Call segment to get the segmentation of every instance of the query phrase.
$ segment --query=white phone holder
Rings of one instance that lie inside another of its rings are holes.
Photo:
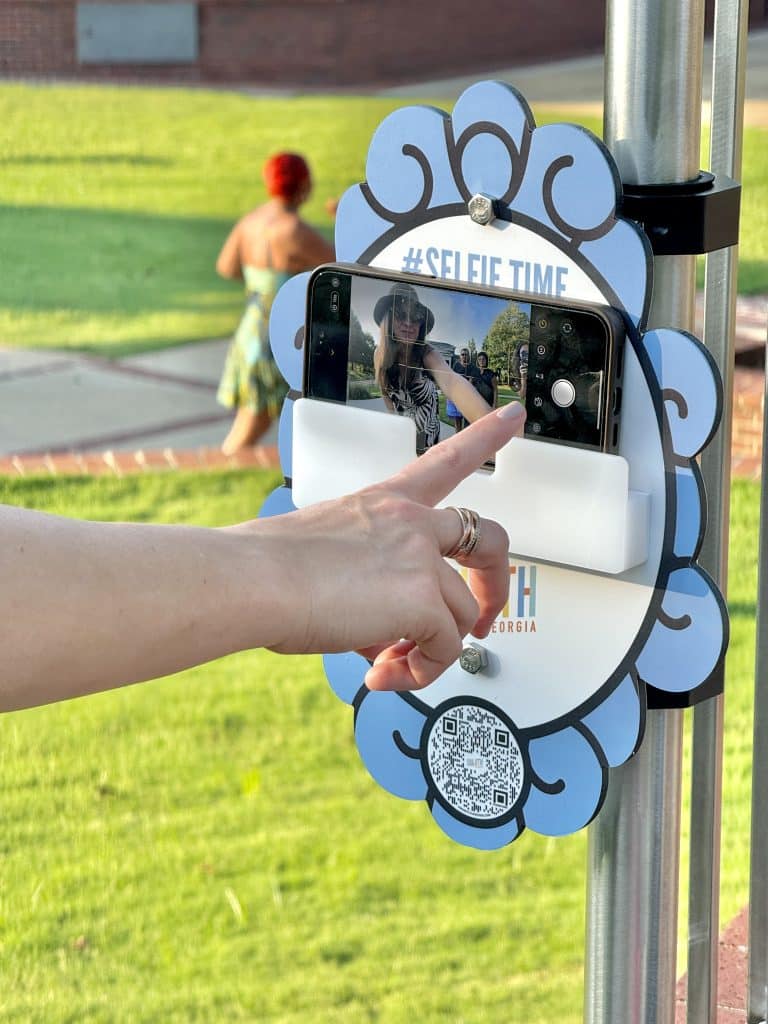
[[[729,624],[723,598],[697,561],[705,529],[705,495],[696,457],[718,428],[723,387],[712,358],[694,337],[674,329],[645,330],[653,270],[650,247],[639,226],[616,215],[622,186],[612,156],[595,136],[575,124],[536,126],[524,98],[499,82],[480,82],[461,95],[451,115],[428,107],[409,106],[387,116],[372,137],[364,181],[343,195],[335,223],[338,260],[558,298],[609,305],[623,312],[629,327],[624,356],[622,412],[617,456],[515,438],[497,456],[495,472],[475,472],[445,500],[500,520],[511,536],[509,601],[486,639],[472,647],[432,685],[414,694],[369,692],[362,682],[369,664],[356,653],[326,655],[324,669],[335,693],[354,708],[355,739],[367,769],[387,790],[405,799],[425,800],[435,821],[452,839],[470,846],[492,850],[514,840],[526,827],[551,836],[572,832],[591,821],[604,800],[609,770],[630,758],[642,740],[646,707],[686,706],[720,691]],[[278,366],[292,389],[281,416],[279,448],[287,483],[267,499],[262,516],[346,493],[389,476],[415,456],[415,431],[410,419],[353,407],[300,399],[307,275],[295,276],[279,292],[271,312],[270,339]]]
[[[619,574],[647,560],[650,495],[629,489],[629,465],[624,457],[516,437],[497,454],[495,471],[476,471],[440,504],[480,508],[508,531],[511,552],[521,558],[546,561],[611,574]],[[349,405],[302,399],[296,402],[293,415],[293,501],[297,508],[341,496],[387,479],[416,458],[416,427],[411,419]],[[337,467],[331,475],[327,466]]]

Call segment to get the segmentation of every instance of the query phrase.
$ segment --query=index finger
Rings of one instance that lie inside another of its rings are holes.
[[[425,505],[432,506],[446,496],[467,476],[481,466],[514,436],[520,434],[525,420],[525,410],[520,402],[512,402],[498,410],[484,416],[460,432],[434,446],[390,479],[386,484],[412,500]]]

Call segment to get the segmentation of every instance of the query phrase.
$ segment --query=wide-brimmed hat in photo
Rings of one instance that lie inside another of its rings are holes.
[[[379,298],[375,305],[373,314],[376,324],[380,325],[385,316],[389,314],[392,309],[405,308],[409,315],[410,320],[420,316],[425,322],[425,334],[429,333],[434,326],[435,318],[433,312],[420,301],[415,288],[408,283],[395,283],[387,294]]]

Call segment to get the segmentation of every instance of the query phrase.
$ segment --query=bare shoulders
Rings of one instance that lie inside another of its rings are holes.
[[[275,229],[279,229],[285,218],[290,219],[293,215],[284,211],[278,211],[266,204],[264,206],[258,207],[245,214],[238,223],[238,228],[243,238],[254,237],[260,237],[272,233]]]
[[[284,236],[286,228],[286,220],[290,222],[293,218],[292,213],[282,210],[277,210],[268,203],[244,215],[237,224],[242,262],[257,267],[273,267],[278,270],[283,269],[275,251],[280,249],[280,238]],[[287,228],[290,232],[290,223]]]
[[[237,226],[242,263],[258,267],[269,267],[278,271],[296,273],[333,259],[333,249],[318,232],[300,218],[298,211],[275,207],[268,203],[243,216]]]
[[[270,226],[269,237],[276,268],[294,272],[299,272],[333,260],[335,255],[332,246],[313,228],[295,213]]]

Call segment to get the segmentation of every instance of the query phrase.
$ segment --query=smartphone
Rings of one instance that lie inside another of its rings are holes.
[[[304,395],[311,398],[358,405],[409,417],[415,421],[419,454],[490,410],[514,400],[524,403],[527,415],[524,431],[528,439],[614,453],[618,445],[625,324],[620,312],[610,307],[572,302],[497,289],[478,290],[468,285],[354,265],[322,265],[312,275],[308,287],[305,333]]]

